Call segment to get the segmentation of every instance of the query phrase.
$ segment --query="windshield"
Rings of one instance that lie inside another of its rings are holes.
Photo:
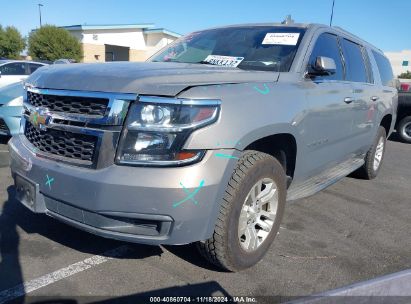
[[[243,27],[233,27],[214,29],[192,33],[179,39],[153,56],[149,61],[156,62],[173,62],[207,64],[219,65],[243,69],[285,72],[289,70],[305,30],[304,28],[292,27],[270,26],[247,26]]]

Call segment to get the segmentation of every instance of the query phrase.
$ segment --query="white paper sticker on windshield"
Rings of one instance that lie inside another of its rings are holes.
[[[264,46],[264,44],[275,45],[296,45],[300,34],[298,33],[267,33],[262,43]]]
[[[204,61],[209,63],[215,65],[230,67],[237,67],[244,59],[244,57],[221,56],[218,55],[208,55],[204,60]]]

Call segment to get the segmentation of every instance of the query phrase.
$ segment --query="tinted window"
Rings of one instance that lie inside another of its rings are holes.
[[[338,80],[343,80],[343,68],[339,46],[337,36],[327,33],[323,33],[325,34],[321,34],[317,40],[310,58],[309,63],[310,67],[314,66],[317,57],[319,56],[328,57],[334,59],[336,66],[336,73],[332,75],[326,76],[319,76],[315,79]]]
[[[368,82],[367,72],[362,53],[362,49],[361,46],[345,39],[342,39],[343,54],[344,54],[346,69],[346,80],[356,82]]]
[[[381,54],[373,51],[373,55],[376,61],[381,79],[382,85],[389,86],[393,86],[392,81],[394,77],[391,65],[387,58]]]
[[[289,71],[297,50],[306,29],[295,27],[265,26],[246,26],[244,27],[232,27],[207,30],[193,33],[185,36],[179,39],[149,59],[154,62],[176,62],[200,64],[220,64],[217,62],[211,62],[206,60],[209,55],[226,56],[242,60],[236,67],[240,69],[272,71]],[[277,37],[283,37],[282,41]]]
[[[29,66],[29,72],[30,74],[37,70],[39,68],[43,66],[43,65],[38,64],[34,64],[30,63]]]
[[[374,77],[370,61],[369,55],[366,49],[364,47],[363,49],[363,57],[365,60],[367,70],[368,80],[369,83],[374,83]]]
[[[2,66],[0,66],[0,71],[2,75],[25,75],[25,64],[23,63],[10,63]]]

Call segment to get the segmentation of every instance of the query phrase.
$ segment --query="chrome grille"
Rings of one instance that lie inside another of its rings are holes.
[[[22,120],[22,131],[26,145],[34,153],[40,157],[56,160],[68,164],[96,169],[104,168],[114,163],[117,142],[131,102],[137,100],[137,95],[130,93],[116,93],[46,89],[36,88],[28,86],[24,98],[24,110]]]
[[[41,130],[34,127],[31,123],[27,121],[25,127],[25,131],[24,133],[26,137],[35,147],[44,152],[67,158],[92,162],[95,154],[95,150],[97,141],[97,137],[89,135],[58,130],[52,129]]]
[[[36,107],[43,107],[48,109],[53,112],[62,112],[75,114],[79,114],[100,116],[104,116],[106,112],[108,105],[109,101],[108,99],[100,98],[83,97],[75,96],[65,96],[55,95],[41,94],[33,92],[27,91],[27,99],[30,104]]]

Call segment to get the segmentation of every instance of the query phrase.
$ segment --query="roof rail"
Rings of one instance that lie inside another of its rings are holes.
[[[334,26],[332,27],[340,31],[357,39],[361,41],[364,41],[369,45],[382,52],[384,52],[379,48],[378,48],[372,44],[359,37],[338,26]]]

